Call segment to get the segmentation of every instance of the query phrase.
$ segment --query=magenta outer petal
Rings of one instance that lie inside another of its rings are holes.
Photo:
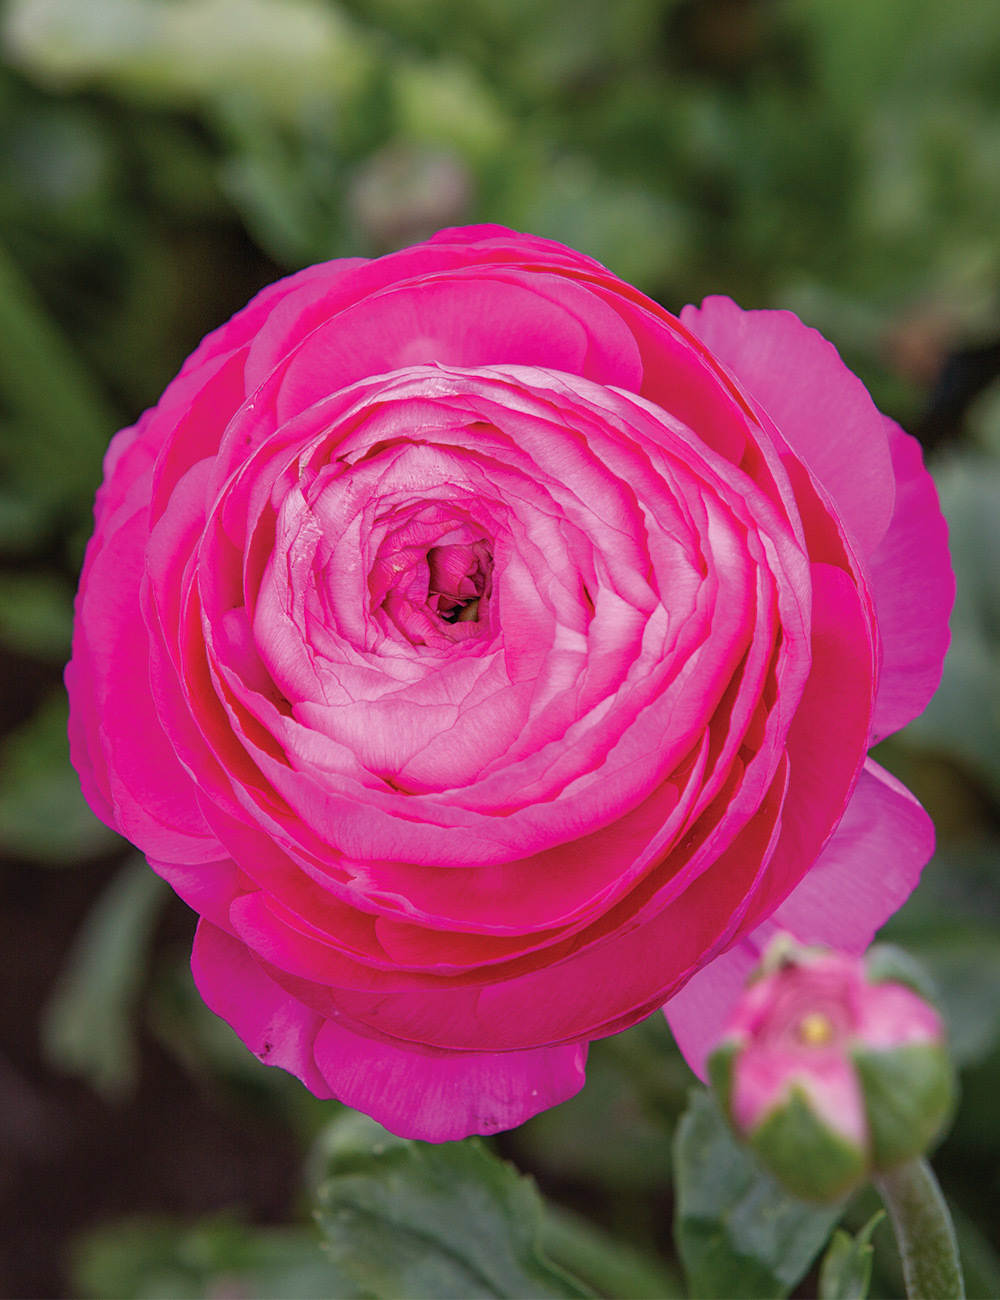
[[[841,823],[808,875],[771,917],[773,923],[807,943],[816,942],[859,954],[869,945],[879,927],[904,903],[919,881],[920,873],[934,851],[934,824],[917,800],[898,780],[869,758]]]
[[[316,1038],[315,1059],[335,1097],[364,1111],[398,1136],[441,1142],[461,1139],[472,1134],[490,1134],[519,1125],[537,1113],[572,1097],[583,1087],[587,1046],[579,1044],[505,1053],[431,1053],[365,1038],[334,1021],[326,1021]]]
[[[703,1080],[707,1079],[705,1063],[710,1052],[719,1042],[732,1012],[741,997],[747,978],[759,963],[763,950],[779,929],[770,921],[766,921],[731,949],[717,958],[690,979],[683,989],[666,1004],[664,1012],[681,1052],[695,1073]]]
[[[947,525],[941,513],[934,483],[924,466],[919,443],[891,420],[885,419],[896,478],[896,503],[890,526],[869,562],[883,648],[883,664],[873,723],[873,740],[877,741],[906,725],[924,709],[940,681],[943,661],[949,643],[948,618],[954,601],[955,583],[947,547]]]
[[[911,893],[934,847],[933,824],[919,803],[894,777],[869,758],[844,817],[814,866],[771,917],[739,943],[701,971],[665,1006],[665,1013],[684,1056],[702,1078],[706,1056],[719,1040],[750,972],[755,968],[766,945],[778,931],[788,931],[803,944],[818,943],[860,954],[869,944],[877,930]]]
[[[192,971],[197,988],[207,1006],[228,1023],[261,1061],[268,1065],[276,1065],[294,1074],[318,1097],[329,1098],[334,1096],[315,1063],[312,1046],[323,1023],[322,1018],[274,984],[254,961],[245,945],[203,918],[198,927],[192,953]]]
[[[707,297],[700,309],[689,305],[681,312],[681,319],[733,373],[748,392],[765,409],[790,447],[800,456],[831,496],[866,555],[870,556],[889,525],[893,507],[893,475],[883,420],[860,380],[843,364],[834,346],[788,311],[744,311],[726,297]]]
[[[458,1140],[472,1134],[489,1134],[519,1125],[536,1113],[570,1098],[583,1087],[586,1044],[507,1053],[433,1053],[369,1039],[338,1022],[324,1019],[275,984],[255,962],[242,942],[203,919],[198,927],[192,957],[192,971],[199,991],[209,1008],[228,1022],[260,1060],[295,1073],[318,1097],[333,1097],[363,1110],[398,1135],[433,1141]]]

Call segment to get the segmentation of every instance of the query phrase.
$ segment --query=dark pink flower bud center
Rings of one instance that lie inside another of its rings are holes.
[[[472,544],[454,544],[431,547],[426,557],[429,574],[428,607],[445,622],[450,624],[482,621],[485,603],[489,597],[492,585],[493,556],[486,541],[479,541]]]

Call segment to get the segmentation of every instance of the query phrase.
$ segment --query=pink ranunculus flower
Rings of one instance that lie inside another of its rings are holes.
[[[511,1127],[581,1087],[587,1042],[626,1027],[665,1003],[681,1044],[697,1066],[770,928],[859,950],[912,889],[933,841],[921,806],[865,752],[920,711],[938,681],[952,592],[944,525],[916,443],[880,414],[831,346],[787,312],[745,312],[721,297],[674,317],[595,262],[555,243],[488,226],[454,230],[372,262],[341,260],[307,269],[267,289],[199,346],[155,407],[111,443],[80,589],[70,684],[72,753],[89,800],[201,916],[192,965],[201,994],[261,1059],[296,1073],[316,1094],[344,1099],[400,1134],[438,1140]]]

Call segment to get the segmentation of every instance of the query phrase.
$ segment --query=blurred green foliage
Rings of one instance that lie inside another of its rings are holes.
[[[102,1300],[211,1300],[216,1297],[238,1296],[247,1300],[327,1300],[338,1291],[339,1274],[320,1252],[318,1234],[309,1228],[256,1229],[231,1216],[221,1215],[194,1222],[163,1218],[130,1218],[90,1234],[77,1251],[74,1272],[81,1294]]]
[[[1000,366],[989,358],[1000,345],[1000,6],[992,0],[290,0],[3,0],[0,10],[0,648],[10,673],[37,683],[12,709],[0,768],[0,848],[25,863],[60,865],[115,851],[116,841],[84,807],[68,764],[57,669],[68,648],[71,596],[107,438],[154,400],[199,338],[276,275],[323,258],[380,254],[450,224],[490,220],[556,238],[592,254],[672,308],[719,291],[751,306],[788,306],[831,337],[888,413],[927,436],[952,536],[959,592],[945,682],[925,716],[879,753],[926,801],[939,827],[940,852],[888,933],[923,962],[942,1002],[963,1076],[964,1101],[937,1163],[956,1210],[967,1267],[984,1294],[997,1294],[1000,1010]],[[600,1230],[564,1209],[548,1216],[552,1259],[591,1259],[587,1279],[609,1295],[608,1270],[632,1277],[635,1295],[677,1291],[670,1241],[671,1145],[690,1078],[658,1020],[593,1048],[586,1092],[505,1139],[504,1148]],[[235,1105],[256,1106],[309,1142],[331,1111],[277,1072],[262,1071],[193,995],[179,956],[145,962],[157,905],[124,869],[85,925],[49,1012],[47,1042],[52,1061],[108,1089],[127,1088],[140,1024]],[[76,1280],[83,1295],[329,1294],[329,1269],[308,1229],[257,1232],[235,1220],[109,1226],[83,1246]],[[856,1291],[864,1241],[840,1243],[823,1293]],[[874,1234],[873,1296],[898,1294],[898,1270],[884,1224]],[[874,1207],[858,1202],[845,1221],[857,1233]],[[100,1035],[78,1032],[95,1015]]]

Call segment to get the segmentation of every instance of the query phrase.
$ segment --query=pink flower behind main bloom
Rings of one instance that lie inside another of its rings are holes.
[[[339,1097],[403,1135],[441,1140],[510,1127],[579,1090],[588,1041],[621,1030],[662,1005],[696,1068],[772,930],[857,951],[911,890],[932,848],[932,826],[915,799],[865,755],[869,744],[919,713],[938,681],[953,590],[943,522],[916,443],[880,414],[831,346],[787,312],[746,312],[718,297],[675,318],[582,254],[498,227],[473,227],[371,262],[338,260],[274,284],[201,344],[155,407],[111,443],[80,587],[70,685],[72,756],[93,809],[135,844],[201,917],[192,962],[201,994],[261,1059],[296,1073],[317,1095]]]

